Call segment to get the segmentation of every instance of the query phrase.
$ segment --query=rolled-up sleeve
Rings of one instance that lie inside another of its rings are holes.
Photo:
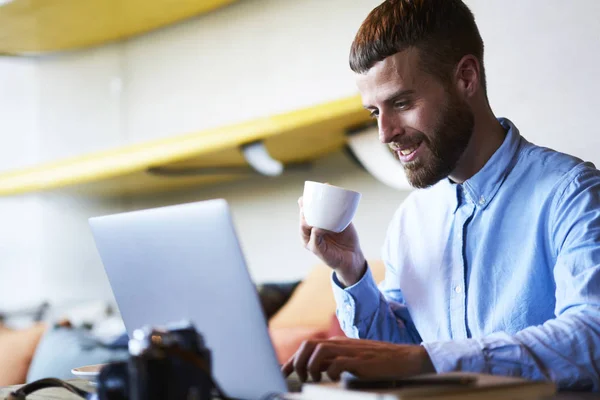
[[[403,303],[399,290],[386,290],[384,294],[374,281],[370,268],[369,267],[358,283],[344,289],[334,272],[332,276],[332,287],[337,306],[336,314],[340,323],[341,328],[348,337],[387,341],[395,343],[420,343],[421,339],[410,317],[407,307]],[[389,279],[392,273],[388,267],[386,271],[386,279]]]

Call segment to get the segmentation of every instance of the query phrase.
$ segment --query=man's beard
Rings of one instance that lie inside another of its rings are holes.
[[[450,97],[430,135],[419,134],[410,139],[412,143],[417,143],[422,141],[422,145],[427,146],[431,154],[424,160],[420,158],[403,165],[409,183],[416,188],[427,188],[447,177],[455,168],[460,158],[464,152],[473,134],[474,117],[472,112],[465,103],[455,98]],[[394,151],[394,155],[398,158],[398,154]]]

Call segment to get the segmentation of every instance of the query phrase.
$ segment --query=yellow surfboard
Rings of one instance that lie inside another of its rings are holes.
[[[37,53],[78,49],[102,44],[123,39],[150,31],[195,16],[214,10],[232,3],[237,0],[0,0],[0,7],[0,53],[12,54]]]
[[[239,167],[249,170],[247,162],[241,150],[241,146],[262,141],[271,157],[284,164],[305,163],[342,148],[347,143],[347,132],[371,121],[368,112],[363,109],[360,96],[354,96],[303,109],[186,135],[167,138],[41,165],[26,169],[0,173],[0,195],[5,196],[40,191],[68,188],[91,195],[121,195],[153,193],[172,190],[239,178],[248,173],[238,171]]]

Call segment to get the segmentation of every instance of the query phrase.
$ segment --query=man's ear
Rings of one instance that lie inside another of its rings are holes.
[[[479,61],[474,55],[466,55],[458,62],[455,72],[455,80],[458,93],[460,93],[467,98],[473,97],[479,87],[481,79],[481,70]]]

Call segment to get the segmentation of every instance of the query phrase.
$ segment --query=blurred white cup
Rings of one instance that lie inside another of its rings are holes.
[[[310,181],[305,182],[303,197],[303,210],[305,219],[308,225],[337,233],[342,232],[351,222],[354,216],[361,198],[361,193],[326,184]]]

